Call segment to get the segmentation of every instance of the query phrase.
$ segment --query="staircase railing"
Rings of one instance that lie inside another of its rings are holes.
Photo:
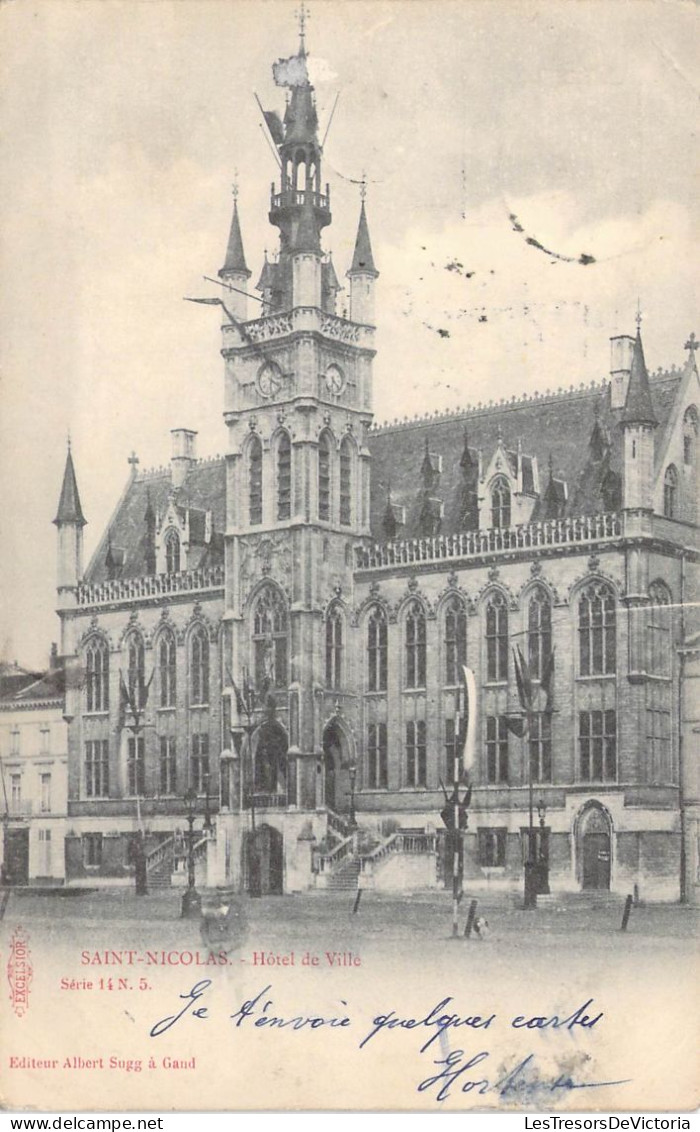
[[[172,835],[162,841],[146,854],[146,869],[147,875],[157,869],[165,859],[169,857],[172,865],[174,856],[174,836]]]
[[[327,807],[327,824],[330,830],[344,840],[352,834],[354,827],[350,821]]]
[[[371,875],[378,864],[393,854],[402,853],[413,855],[425,855],[434,854],[436,847],[436,833],[406,831],[398,830],[385,839],[382,843],[369,853],[360,856],[360,867],[362,875]]]
[[[325,853],[315,849],[313,853],[315,870],[318,874],[323,874],[331,872],[343,861],[348,857],[353,855],[354,835],[350,835]]]

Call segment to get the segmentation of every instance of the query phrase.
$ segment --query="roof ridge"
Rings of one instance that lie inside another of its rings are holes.
[[[605,378],[600,381],[593,379],[590,383],[582,382],[578,385],[572,385],[567,389],[560,387],[556,390],[526,392],[519,397],[515,395],[495,401],[481,402],[471,406],[460,406],[453,409],[439,410],[429,413],[371,424],[370,432],[375,433],[409,425],[419,425],[449,418],[472,417],[489,414],[498,409],[511,409],[527,404],[559,401],[574,396],[597,391],[602,392],[609,386],[609,379]]]

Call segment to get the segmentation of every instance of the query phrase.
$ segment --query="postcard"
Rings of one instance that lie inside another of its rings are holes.
[[[666,1114],[658,1127],[684,1129],[697,1102],[697,911],[700,894],[698,550],[697,187],[697,9],[688,4],[437,0],[177,0],[19,0],[3,6],[2,319],[3,647],[0,668],[0,961],[0,1093],[4,1110],[128,1113],[278,1110]]]

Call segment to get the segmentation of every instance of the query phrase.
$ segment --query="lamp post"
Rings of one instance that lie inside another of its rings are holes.
[[[195,887],[194,834],[195,811],[197,799],[197,791],[191,786],[184,798],[186,809],[186,817],[188,828],[186,836],[187,844],[188,885],[182,899],[181,918],[198,918],[201,911],[201,899]]]
[[[248,863],[248,893],[252,898],[261,896],[261,883],[260,862],[258,853],[255,814],[255,766],[253,750],[253,735],[258,726],[255,716],[257,695],[255,688],[250,680],[248,670],[244,667],[242,687],[235,689],[239,715],[244,717],[242,728],[247,740],[250,763],[250,795],[251,833],[247,857]],[[244,782],[245,776],[242,770],[241,778]],[[245,786],[243,790],[245,804]]]
[[[348,767],[350,787],[350,805],[349,820],[354,830],[356,825],[355,794],[357,767],[353,761]]]
[[[532,763],[532,754],[530,748],[530,739],[532,723],[532,714],[528,711],[526,715],[526,728],[524,736],[525,757],[527,761],[528,773],[528,837],[527,858],[524,865],[524,897],[523,908],[532,909],[536,908],[538,886],[537,865],[534,842],[535,838],[534,821],[534,809]]]
[[[204,830],[207,834],[211,832],[212,828],[212,824],[210,810],[210,796],[209,792],[210,780],[210,773],[207,772],[203,777],[205,786],[205,811],[203,827]]]
[[[545,827],[546,815],[546,804],[541,796],[538,801],[537,808],[540,827],[540,834],[539,857],[538,863],[539,871],[539,879],[538,892],[541,894],[549,894],[550,891],[548,878],[549,874],[548,832]]]

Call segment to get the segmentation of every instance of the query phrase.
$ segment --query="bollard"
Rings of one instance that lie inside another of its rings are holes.
[[[358,888],[353,907],[352,912],[354,915],[358,911],[360,903],[362,893],[363,889]]]
[[[621,926],[621,931],[626,931],[628,923],[633,902],[633,896],[627,894]]]
[[[464,931],[464,938],[470,938],[476,915],[477,904],[477,900],[473,899],[470,903],[467,919]]]

